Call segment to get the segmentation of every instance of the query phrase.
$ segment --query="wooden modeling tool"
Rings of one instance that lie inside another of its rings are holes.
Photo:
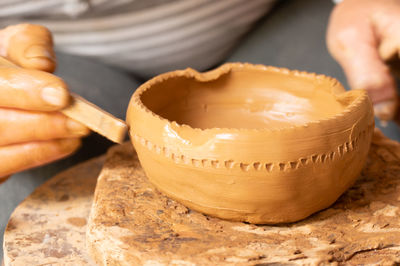
[[[114,142],[118,143],[122,143],[125,138],[127,130],[127,126],[125,122],[115,117],[109,113],[103,110],[97,106],[87,101],[81,97],[75,94],[71,93],[71,101],[70,105],[61,111],[65,115],[87,126],[87,127]]]
[[[70,105],[60,111],[68,117],[77,121],[83,124],[93,131],[105,137],[114,142],[119,143],[123,142],[127,132],[128,127],[125,122],[115,117],[109,113],[103,110],[99,107],[87,101],[81,97],[75,94],[71,93]],[[0,65],[14,67],[18,68],[20,67],[6,59],[0,56]]]

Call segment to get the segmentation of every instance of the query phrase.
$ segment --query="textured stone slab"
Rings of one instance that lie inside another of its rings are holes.
[[[398,218],[400,203],[400,145],[376,134],[365,170],[356,184],[332,207],[301,222],[289,225],[273,226],[261,226],[223,221],[194,212],[158,193],[147,181],[134,154],[129,144],[115,148],[110,151],[108,160],[99,180],[92,215],[88,225],[84,225],[88,216],[97,175],[103,162],[103,158],[95,159],[59,174],[39,188],[14,211],[5,233],[4,250],[5,265],[93,265],[85,250],[85,229],[89,227],[87,240],[91,253],[99,264],[118,265],[148,264],[152,265],[173,264],[180,265],[203,264],[220,265],[228,264],[253,265],[266,263],[301,264],[324,262],[344,262],[348,264],[361,264],[372,263],[384,265],[400,262],[400,222]]]
[[[296,264],[307,264],[335,262],[353,264],[374,263],[384,265],[400,262],[400,173],[400,144],[387,139],[377,132],[374,137],[367,164],[356,184],[331,207],[298,223],[276,226],[260,226],[242,223],[225,221],[203,215],[193,211],[159,193],[149,184],[133,150],[129,144],[111,149],[98,181],[90,217],[88,222],[86,239],[89,254],[99,265],[195,265],[223,265],[227,264],[250,265],[269,263]]]
[[[85,231],[97,177],[104,161],[104,156],[89,161],[69,169],[59,174],[38,188],[17,207],[11,216],[4,235],[4,262],[6,266],[11,265],[94,265],[87,254],[85,247]]]

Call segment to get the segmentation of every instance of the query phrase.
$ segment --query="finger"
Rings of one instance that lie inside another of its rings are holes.
[[[58,110],[67,106],[69,102],[70,98],[67,86],[63,80],[51,74],[42,71],[8,67],[0,65],[0,106],[27,110],[48,111],[53,111]]]
[[[30,24],[20,24],[7,27],[0,32],[1,47],[2,55],[7,57],[15,63],[25,68],[41,70],[49,72],[54,72],[56,65],[55,55],[53,49],[53,42],[51,34],[49,30],[43,26]]]
[[[352,24],[339,30],[334,27],[330,27],[327,38],[328,48],[333,56],[343,68],[349,84],[352,89],[363,89],[367,90],[372,101],[375,103],[394,99],[396,95],[396,88],[394,79],[391,74],[389,69],[381,59],[378,51],[377,44],[374,34],[367,24],[362,24],[352,23]]]
[[[89,134],[89,129],[80,123],[73,120],[58,112],[35,112],[0,108],[0,146],[2,146],[25,142],[38,141],[76,137],[81,137]]]
[[[375,103],[386,101],[390,101],[396,96],[396,84],[388,66],[382,61],[377,53],[377,50],[371,47],[360,47],[361,45],[358,48],[358,57],[345,56],[341,59],[338,60],[342,66],[352,89],[363,89],[367,90],[372,102]]]
[[[0,148],[0,158],[2,163],[0,165],[0,176],[5,176],[31,168],[51,162],[69,155],[78,149],[81,143],[80,139],[76,138],[69,139],[53,140],[51,141],[35,142],[5,146]]]

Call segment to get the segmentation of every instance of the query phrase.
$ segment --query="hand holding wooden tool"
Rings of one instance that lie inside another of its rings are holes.
[[[106,112],[100,108],[75,94],[71,94],[70,101],[70,105],[60,111],[63,113],[63,114],[83,124],[93,131],[98,133],[104,136],[110,140],[117,143],[122,143],[126,135],[127,130],[127,126],[124,121],[121,120]],[[20,68],[16,65],[4,58],[0,56],[0,65],[13,67],[14,68]]]
[[[125,136],[126,127],[123,121],[117,119],[100,109],[69,93],[67,86],[63,80],[52,74],[56,66],[52,37],[50,31],[43,26],[28,24],[19,24],[0,29],[0,162],[0,183],[12,174],[51,162],[65,157],[76,151],[81,146],[81,138],[89,134],[89,128],[117,142],[121,142]]]

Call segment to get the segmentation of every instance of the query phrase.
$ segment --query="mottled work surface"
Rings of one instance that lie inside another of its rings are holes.
[[[38,188],[15,209],[8,223],[4,236],[4,262],[6,266],[11,265],[94,265],[87,254],[85,247],[85,236],[86,226],[97,178],[104,161],[104,156],[83,163],[59,174],[48,181]]]
[[[260,226],[217,219],[192,211],[160,194],[149,184],[133,150],[127,145],[114,148],[109,152],[107,160],[98,181],[86,238],[89,253],[98,264],[109,265],[171,265],[222,265],[226,264],[247,265],[266,265],[270,263],[289,264],[343,263],[354,264],[367,264],[374,263],[384,265],[400,262],[400,152],[400,144],[387,139],[376,132],[367,165],[357,183],[330,208],[295,224],[275,226]]]
[[[85,230],[90,229],[86,239],[90,248],[90,253],[99,264],[116,265],[136,265],[140,264],[155,265],[171,264],[180,265],[219,265],[230,264],[241,265],[298,264],[333,263],[390,265],[400,261],[400,144],[389,140],[376,133],[367,164],[357,183],[330,208],[298,223],[278,226],[260,226],[224,221],[194,212],[158,193],[148,182],[129,144],[113,148],[110,152],[97,186],[91,219],[87,222],[97,175],[103,162],[103,157],[80,165],[58,175],[39,188],[16,209],[11,218],[5,234],[5,265],[91,265],[85,249]]]

